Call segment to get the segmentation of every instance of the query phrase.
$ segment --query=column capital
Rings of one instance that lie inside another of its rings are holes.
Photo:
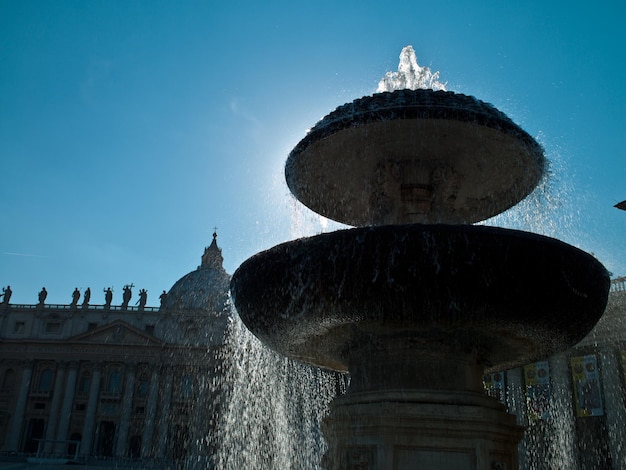
[[[62,366],[71,369],[78,369],[80,365],[80,360],[73,359],[71,360],[58,361]]]

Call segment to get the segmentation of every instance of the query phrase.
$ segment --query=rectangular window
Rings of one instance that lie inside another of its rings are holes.
[[[141,406],[137,406],[136,408],[135,406],[135,414],[144,414],[145,412],[145,407]]]
[[[44,410],[46,407],[46,403],[39,402],[35,402],[33,408],[36,410]]]
[[[45,332],[49,334],[57,334],[61,332],[61,323],[57,322],[47,322],[45,326]]]
[[[88,325],[87,331],[95,330],[97,328],[98,324],[94,322],[90,322]]]
[[[75,410],[78,411],[85,411],[86,407],[87,406],[83,403],[77,403],[75,407]]]
[[[147,324],[146,326],[145,324],[145,331],[149,334],[153,335],[154,334],[154,330],[155,326],[151,324]]]
[[[13,332],[16,334],[24,334],[25,332],[25,322],[21,321],[16,321],[14,325],[14,327]]]

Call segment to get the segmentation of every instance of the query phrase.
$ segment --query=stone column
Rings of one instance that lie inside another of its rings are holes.
[[[50,411],[45,435],[45,439],[50,440],[55,439],[58,420],[59,409],[61,404],[62,393],[62,389],[64,382],[66,367],[67,367],[66,363],[61,363],[57,368],[54,385],[52,400],[50,407]],[[43,449],[45,454],[52,452],[53,448],[53,442],[45,442]]]
[[[80,456],[87,456],[91,455],[95,428],[95,422],[100,386],[102,363],[97,363],[92,375],[90,390],[82,436],[82,441],[80,451]]]
[[[144,432],[142,437],[141,458],[154,457],[153,450],[153,443],[154,425],[158,393],[159,380],[160,376],[158,368],[155,367],[152,372],[146,410],[144,425]]]
[[[602,383],[605,401],[605,407],[606,419],[611,457],[614,468],[626,468],[626,449],[623,444],[626,437],[626,432],[624,429],[624,423],[626,423],[626,412],[623,399],[624,395],[624,389],[620,375],[620,371],[621,365],[619,355],[619,351],[615,351],[609,348],[604,347],[599,351],[601,360]]]
[[[23,365],[22,378],[15,408],[15,411],[12,418],[10,428],[5,445],[5,450],[10,451],[18,451],[23,426],[24,416],[33,370],[34,362],[24,362]]]
[[[122,403],[121,417],[116,449],[116,456],[120,457],[124,457],[126,452],[126,448],[130,423],[130,419],[132,411],[132,402],[135,384],[135,378],[137,366],[135,363],[131,365],[127,366],[125,385]]]
[[[67,378],[63,402],[59,419],[59,425],[56,437],[57,440],[66,440],[68,437],[68,433],[72,409],[75,391],[79,364],[78,362],[71,362],[69,365],[69,370]],[[67,445],[58,442],[55,447],[55,453],[65,453],[67,450]]]
[[[169,417],[173,379],[173,373],[169,367],[166,369],[166,377],[161,406],[160,418],[158,432],[158,457],[164,458],[167,444],[167,435],[169,423]]]

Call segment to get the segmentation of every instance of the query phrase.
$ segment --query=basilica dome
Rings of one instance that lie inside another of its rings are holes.
[[[198,268],[179,279],[163,297],[160,311],[175,320],[187,340],[193,341],[192,337],[198,335],[200,340],[210,338],[214,341],[219,341],[231,319],[229,300],[229,293],[230,275],[224,270],[222,253],[217,244],[217,234],[214,233],[211,245],[206,247]],[[175,333],[171,331],[167,336]]]
[[[187,274],[177,281],[168,292],[161,309],[169,312],[202,313],[220,313],[227,307],[230,276],[222,267],[223,259],[221,251],[216,242],[217,234],[214,232],[212,244],[205,249],[200,266],[194,271]]]

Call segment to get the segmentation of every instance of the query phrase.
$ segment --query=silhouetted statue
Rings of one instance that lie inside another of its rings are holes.
[[[71,305],[74,306],[76,306],[77,305],[81,295],[79,290],[76,287],[72,294],[72,301]]]
[[[164,289],[163,291],[159,298],[160,298],[160,308],[164,308],[167,298],[167,293]]]
[[[113,293],[110,287],[108,287],[105,291],[104,289],[105,295],[105,306],[106,308],[110,308],[113,296]]]
[[[38,296],[39,304],[44,304],[47,297],[47,292],[44,286],[40,292],[39,292]]]
[[[89,286],[85,291],[83,297],[83,305],[84,307],[88,306],[88,304],[90,300],[91,292]]]
[[[4,297],[3,298],[3,303],[7,305],[8,305],[12,294],[12,291],[9,285],[5,289],[3,286],[2,290],[3,292],[0,296]]]
[[[139,299],[137,303],[139,304],[139,309],[142,310],[143,310],[147,302],[147,290],[145,289],[141,289],[139,293]]]
[[[123,302],[121,306],[124,311],[128,306],[129,302],[132,297],[132,290],[133,284],[129,285],[125,285],[123,288]]]

